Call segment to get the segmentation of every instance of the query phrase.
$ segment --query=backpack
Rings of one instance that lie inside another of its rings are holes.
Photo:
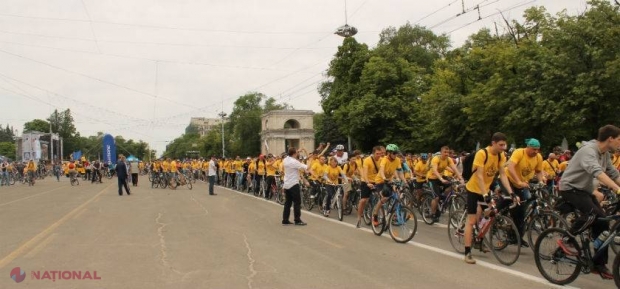
[[[473,170],[473,162],[477,151],[474,153],[469,154],[462,162],[463,168],[462,176],[464,180],[469,180],[473,174],[476,170]],[[486,165],[488,158],[488,152],[486,148],[481,149],[485,152],[485,158],[484,165]],[[498,167],[499,169],[499,164],[502,158],[502,154],[500,153],[498,157]]]

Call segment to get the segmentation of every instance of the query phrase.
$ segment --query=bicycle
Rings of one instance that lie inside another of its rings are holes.
[[[497,210],[495,199],[492,198],[488,204],[488,208],[484,212],[484,217],[474,225],[472,243],[486,254],[484,246],[490,249],[497,260],[502,264],[509,266],[515,263],[519,259],[521,244],[521,238],[516,226],[510,217],[504,215],[507,211],[517,206],[515,202],[501,210]],[[467,222],[467,210],[465,205],[462,209],[450,212],[450,222],[448,222],[448,232],[449,240],[453,248],[459,253],[463,254],[465,251],[465,237],[464,233]],[[511,198],[501,197],[507,201]]]
[[[276,174],[274,183],[272,183],[271,190],[271,196],[273,196],[275,200],[278,204],[284,205],[285,201],[285,196],[283,190],[283,184],[281,180],[280,174]]]
[[[417,218],[413,210],[408,207],[403,205],[401,198],[397,192],[392,191],[392,193],[387,202],[380,207],[377,217],[379,221],[379,225],[378,226],[371,222],[374,235],[380,236],[387,229],[389,232],[392,239],[398,243],[407,243],[414,237],[417,231]]]
[[[620,221],[620,215],[616,215],[618,208],[618,200],[612,204],[615,208],[612,215],[598,219],[595,214],[590,214],[583,226],[573,234],[566,230],[561,228],[551,228],[544,231],[539,237],[535,245],[535,252],[534,256],[537,268],[544,278],[553,284],[564,285],[571,283],[578,277],[580,273],[588,274],[592,272],[595,266],[593,260],[601,254],[606,251],[608,246],[615,242],[615,238],[620,234],[618,227],[611,231],[609,231],[609,235],[600,246],[593,254],[590,248],[591,238],[591,226],[597,221]],[[567,244],[569,243],[574,246],[576,252],[570,252],[561,244]],[[569,268],[570,271],[564,273],[559,272],[561,268]],[[614,281],[617,272],[616,263],[614,259]],[[545,265],[551,265],[550,269],[545,268]],[[553,277],[552,274],[558,274]]]
[[[466,206],[466,200],[460,193],[462,186],[458,180],[450,180],[450,190],[446,197],[442,194],[439,198],[436,214],[444,215],[447,209],[450,212],[461,210]],[[436,220],[433,217],[431,213],[431,203],[437,196],[432,189],[429,191],[425,191],[421,198],[420,212],[423,220],[426,224],[430,225],[434,224]]]
[[[544,186],[540,184],[530,186],[532,193],[532,198],[522,205],[526,206],[526,211],[524,219],[525,226],[524,231],[528,239],[528,244],[531,244],[530,248],[534,252],[534,246],[533,246],[542,232],[546,229],[559,226],[565,228],[569,228],[568,223],[558,214],[552,210],[550,205],[543,199],[545,195],[539,190]]]
[[[361,184],[359,180],[358,179],[354,179],[351,184],[351,189],[349,192],[346,203],[344,205],[343,213],[346,215],[350,215],[353,211],[353,210],[357,211],[358,206],[360,198],[361,198]]]
[[[342,184],[327,184],[335,187],[335,191],[330,204],[331,209],[336,209],[338,214],[338,218],[341,222],[343,219],[343,199],[344,185]],[[326,194],[324,202],[322,203],[326,204],[327,196]],[[324,215],[326,214],[324,209]]]
[[[314,200],[311,196],[311,190],[312,190],[310,186],[306,186],[303,182],[300,181],[300,189],[302,201],[302,204],[307,211],[311,211],[315,204]]]
[[[79,185],[79,179],[78,174],[74,172],[75,173],[71,173],[70,178],[70,182],[71,186]]]

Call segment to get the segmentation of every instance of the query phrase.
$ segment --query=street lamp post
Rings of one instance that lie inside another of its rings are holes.
[[[221,135],[222,143],[222,158],[226,157],[225,156],[225,148],[224,131],[224,120],[227,115],[227,114],[222,111],[222,112],[218,114],[221,118],[221,127],[222,133],[221,131],[222,137]]]

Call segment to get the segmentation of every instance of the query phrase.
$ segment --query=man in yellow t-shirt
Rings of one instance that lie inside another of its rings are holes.
[[[506,158],[504,152],[507,146],[507,137],[502,133],[494,133],[491,140],[491,145],[483,149],[477,151],[474,157],[472,168],[472,175],[466,184],[467,214],[467,223],[464,234],[465,252],[465,256],[464,261],[469,264],[475,264],[476,262],[471,255],[471,248],[473,236],[473,227],[481,217],[483,209],[480,204],[485,203],[484,198],[493,182],[497,173],[499,173],[501,182],[509,189],[508,193],[518,202],[519,200],[510,188],[508,178],[507,180],[506,172],[503,168],[506,162]],[[475,244],[478,246],[483,246],[483,244]]]
[[[272,189],[275,184],[275,177],[277,168],[276,167],[276,158],[272,154],[268,154],[266,161],[266,186],[265,199],[271,199],[272,195],[276,192]]]
[[[358,208],[357,217],[357,222],[356,227],[360,228],[364,209],[372,193],[375,188],[375,180],[376,176],[379,172],[379,165],[385,153],[385,147],[381,146],[374,146],[373,149],[373,154],[365,158],[362,163],[361,178],[361,194],[359,203]]]
[[[416,193],[416,197],[419,197],[422,192],[423,186],[427,181],[426,177],[430,169],[430,165],[428,162],[428,153],[422,153],[419,160],[417,161],[413,170],[415,177],[415,182],[414,189]]]
[[[428,181],[435,194],[435,198],[431,201],[431,215],[436,223],[437,221],[438,223],[441,213],[438,209],[439,199],[443,194],[450,182],[443,177],[442,173],[449,168],[463,184],[464,181],[457,168],[453,160],[450,156],[450,150],[448,146],[443,146],[440,151],[440,155],[435,156],[431,159],[429,172],[427,174]]]
[[[531,196],[529,189],[529,183],[536,174],[539,183],[544,183],[545,179],[543,175],[543,159],[540,153],[540,142],[536,139],[526,139],[526,148],[515,149],[507,163],[505,170],[510,184],[510,190],[500,184],[500,186],[505,192],[512,191],[519,197],[521,201],[527,201]],[[523,236],[525,212],[526,206],[518,206],[511,210],[511,215],[521,236]],[[525,247],[529,247],[528,243],[523,240],[520,243]],[[505,206],[499,203],[498,208],[501,209]]]
[[[390,182],[394,179],[398,181],[405,180],[402,171],[402,165],[401,160],[398,156],[399,152],[398,146],[394,144],[388,144],[386,147],[386,156],[381,161],[379,167],[379,172],[374,178],[376,189],[380,192],[382,197],[373,209],[373,217],[372,221],[375,226],[379,226],[379,221],[377,216],[379,208],[386,202],[393,192]]]
[[[553,192],[555,185],[555,180],[559,173],[559,164],[557,160],[557,156],[553,153],[550,153],[547,159],[547,160],[544,161],[542,166],[543,174],[546,180],[549,192]]]

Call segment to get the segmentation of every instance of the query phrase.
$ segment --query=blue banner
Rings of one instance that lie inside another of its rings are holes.
[[[115,140],[114,139],[110,134],[105,134],[103,138],[103,162],[116,164],[117,161],[116,152]]]
[[[80,151],[77,151],[73,153],[73,160],[77,160],[76,161],[81,159],[82,155],[81,149]]]

